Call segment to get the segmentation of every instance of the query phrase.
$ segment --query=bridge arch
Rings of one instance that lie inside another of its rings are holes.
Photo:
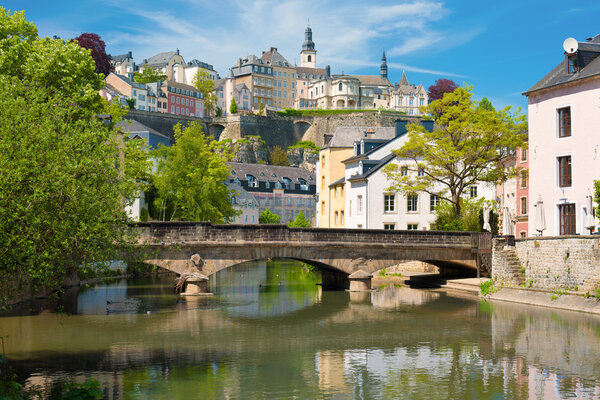
[[[219,140],[220,137],[222,133],[225,129],[225,127],[223,124],[213,123],[208,125],[208,133],[210,136],[214,136],[215,140]]]

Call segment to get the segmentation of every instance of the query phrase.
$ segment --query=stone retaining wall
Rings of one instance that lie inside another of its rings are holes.
[[[556,290],[573,290],[583,292],[591,292],[600,286],[600,237],[594,236],[563,236],[561,237],[544,237],[521,239],[515,239],[515,246],[506,246],[505,238],[494,238],[493,243],[493,277],[504,284],[511,285],[523,284],[529,287]]]

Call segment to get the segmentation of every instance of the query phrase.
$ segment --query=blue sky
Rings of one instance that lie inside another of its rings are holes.
[[[27,18],[36,24],[41,36],[57,35],[63,38],[72,38],[83,32],[96,32],[106,41],[108,54],[121,54],[131,50],[137,63],[159,52],[179,49],[185,60],[196,58],[214,65],[222,77],[239,57],[263,52],[274,45],[291,63],[298,62],[306,24],[310,19],[319,67],[331,65],[333,73],[377,74],[383,48],[388,56],[389,79],[398,82],[404,69],[411,83],[422,83],[427,87],[440,78],[448,78],[473,85],[477,97],[487,96],[497,108],[507,105],[526,107],[527,101],[521,93],[532,86],[563,59],[562,42],[569,36],[581,41],[600,33],[600,0],[571,1],[539,0],[470,1],[464,0],[441,1],[429,0],[414,1],[354,0],[339,1],[325,0],[182,0],[133,2],[108,0],[100,1],[70,0],[66,1],[8,0],[1,5],[11,10],[25,10]]]

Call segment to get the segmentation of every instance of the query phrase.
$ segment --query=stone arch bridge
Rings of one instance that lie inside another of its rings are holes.
[[[199,273],[208,277],[225,268],[248,261],[275,258],[295,259],[317,267],[323,275],[323,287],[347,288],[352,274],[366,275],[402,262],[416,260],[428,262],[441,268],[467,269],[474,275],[481,270],[490,272],[491,238],[490,233],[464,232],[367,230],[357,229],[290,228],[284,225],[213,225],[208,222],[149,222],[133,224],[131,228],[139,232],[136,258],[179,274]]]

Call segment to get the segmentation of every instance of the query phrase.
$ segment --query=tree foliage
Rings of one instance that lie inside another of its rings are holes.
[[[454,81],[447,79],[438,79],[435,83],[428,88],[428,96],[430,102],[444,98],[443,97],[444,93],[451,93],[455,91],[459,86]]]
[[[235,98],[232,98],[229,110],[231,114],[235,114],[238,113],[238,108],[236,103]]]
[[[500,161],[506,155],[526,145],[526,115],[520,115],[520,109],[515,113],[511,113],[511,106],[499,111],[480,106],[480,102],[472,100],[471,87],[461,87],[425,107],[425,112],[433,116],[436,122],[433,132],[428,132],[423,126],[415,124],[409,125],[409,138],[402,148],[393,152],[398,158],[413,160],[408,174],[403,174],[397,164],[389,164],[384,170],[392,183],[390,190],[397,190],[408,193],[413,193],[421,191],[436,195],[452,203],[456,217],[461,216],[461,206],[460,199],[465,189],[479,182],[501,182],[517,173],[517,169],[504,166]]]
[[[269,155],[269,161],[271,165],[282,166],[289,166],[290,164],[287,152],[282,148],[279,146],[274,146]]]
[[[264,110],[264,105],[262,99],[261,99],[259,104],[259,108],[258,111],[259,115],[262,115]]]
[[[97,94],[103,86],[103,77],[95,72],[96,65],[89,52],[73,42],[37,37],[35,27],[26,21],[22,13],[11,14],[0,7],[0,49],[7,49],[0,53],[0,282],[17,277],[20,284],[30,284],[34,287],[54,287],[80,266],[91,266],[95,262],[114,259],[120,246],[128,240],[124,207],[142,187],[138,180],[147,164],[144,151],[137,141],[126,141],[116,132],[112,123],[106,123],[98,118],[98,114],[110,114],[116,123],[125,112],[116,105],[110,105]]]
[[[272,212],[268,209],[265,209],[267,210],[262,211],[259,216],[259,223],[262,224],[279,224],[280,222],[281,217],[277,214]]]
[[[106,76],[111,72],[111,67],[110,60],[105,50],[105,42],[100,37],[100,36],[94,33],[84,33],[74,39],[80,47],[87,49],[91,51],[91,55],[96,65],[96,72],[103,74]]]
[[[157,172],[152,180],[158,191],[158,202],[164,205],[172,203],[172,212],[168,215],[163,212],[163,219],[171,220],[208,221],[215,223],[225,223],[231,221],[237,213],[230,202],[232,193],[225,184],[231,170],[225,163],[231,156],[220,143],[204,135],[201,124],[193,123],[188,127],[184,129],[179,124],[174,127],[176,144],[170,147],[162,146],[155,152],[158,160]]]
[[[204,107],[206,114],[210,114],[216,111],[216,107],[217,99],[215,92],[215,87],[214,82],[206,71],[202,70],[198,70],[194,77],[192,81],[193,86],[199,91],[203,94],[204,100]]]
[[[134,81],[138,83],[144,84],[151,83],[166,79],[166,75],[162,75],[158,73],[155,69],[147,67],[145,64],[142,72],[136,72],[134,75]]]
[[[306,228],[310,228],[311,226],[311,222],[306,218],[301,210],[300,210],[298,214],[296,215],[295,219],[289,222],[288,225],[290,227]]]
[[[483,208],[486,201],[482,198],[477,198],[461,197],[461,207],[462,213],[458,218],[455,214],[453,204],[447,201],[443,201],[436,207],[435,212],[436,219],[435,224],[436,230],[445,231],[468,231],[483,232]],[[490,204],[490,216],[489,221],[493,234],[497,234],[498,230],[498,214],[492,211],[492,208]]]

